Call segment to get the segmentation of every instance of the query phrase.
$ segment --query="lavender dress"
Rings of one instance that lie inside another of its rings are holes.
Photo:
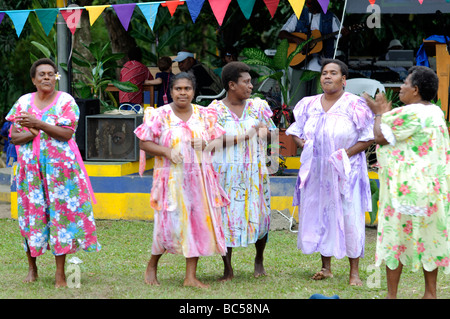
[[[289,128],[286,133],[307,140],[300,158],[301,164],[298,175],[293,204],[299,207],[299,219],[298,248],[307,254],[318,252],[323,256],[341,258],[345,256],[356,258],[364,256],[365,229],[365,211],[371,211],[371,195],[365,153],[362,152],[349,158],[344,150],[349,148],[359,141],[368,141],[374,139],[373,132],[373,114],[362,98],[347,92],[325,113],[321,104],[321,95],[306,97],[299,101],[294,110],[295,121]]]

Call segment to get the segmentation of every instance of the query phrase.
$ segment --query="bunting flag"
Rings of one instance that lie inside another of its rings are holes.
[[[82,9],[78,8],[74,9],[62,10],[60,10],[61,13],[67,25],[73,36],[74,34],[77,26],[80,20],[82,12]]]
[[[0,25],[5,15],[5,12],[0,12]]]
[[[267,9],[268,7],[269,13],[270,13],[272,18],[273,18],[278,6],[279,2],[279,0],[264,0],[264,4],[265,2]]]
[[[20,35],[27,20],[29,15],[30,10],[19,10],[17,11],[8,11],[7,13],[8,15],[11,19],[16,30],[16,33],[19,38],[21,36]]]
[[[324,12],[326,15],[327,11],[329,4],[330,0],[318,0],[319,3],[321,7],[323,12]]]
[[[193,21],[194,24],[198,16],[199,15],[205,0],[186,0],[186,3],[192,19]]]
[[[105,9],[106,8],[111,6],[109,5],[101,5],[97,6],[88,6],[84,8],[89,12],[89,17],[91,27],[100,15]]]
[[[136,5],[135,3],[132,3],[128,4],[120,4],[112,5],[112,6],[116,13],[119,19],[119,20],[126,31],[128,31],[129,24]]]
[[[289,4],[290,2],[292,9],[293,7],[294,12],[298,19],[299,19],[305,3],[305,0],[289,0]]]
[[[176,0],[177,1],[166,1],[165,3],[161,3],[161,6],[166,7],[167,7],[172,17],[176,10],[179,5],[183,5],[184,3],[184,1],[180,1]]]
[[[232,0],[209,0],[210,5],[214,15],[216,19],[220,26],[222,25],[226,12],[231,1]]]
[[[59,10],[55,8],[51,8],[47,9],[35,9],[35,12],[47,36],[48,36],[56,20],[56,18],[59,12]]]
[[[155,23],[156,17],[160,3],[138,3],[135,5],[137,5],[147,21],[152,31]]]
[[[237,0],[240,8],[244,15],[247,20],[249,20],[254,7],[255,1],[257,0]]]
[[[423,2],[423,0],[419,0],[419,3],[422,4]]]
[[[375,4],[376,0],[369,0],[370,4],[373,6]]]

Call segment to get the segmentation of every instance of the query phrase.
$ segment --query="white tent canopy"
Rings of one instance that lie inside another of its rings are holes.
[[[439,10],[443,13],[450,13],[450,2],[446,0],[424,0],[422,4],[417,0],[376,0],[375,5],[379,6],[382,14],[390,13],[395,14],[432,14]],[[346,12],[347,13],[363,14],[367,13],[367,7],[370,6],[370,2],[366,0],[347,0],[348,2]]]

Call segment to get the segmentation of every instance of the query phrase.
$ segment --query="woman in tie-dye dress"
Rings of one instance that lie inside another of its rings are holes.
[[[21,96],[5,118],[14,123],[11,130],[11,138],[17,149],[18,159],[16,174],[16,181],[18,201],[18,220],[29,264],[29,272],[25,282],[31,282],[37,279],[36,257],[41,255],[50,248],[56,259],[56,287],[66,286],[64,270],[65,255],[73,253],[80,249],[90,252],[100,250],[100,245],[97,241],[96,228],[91,201],[92,189],[74,138],[79,116],[79,109],[74,100],[69,94],[55,90],[56,76],[56,66],[50,59],[41,59],[34,63],[30,71],[33,83],[38,91]]]
[[[151,193],[150,204],[155,211],[152,250],[152,255],[145,274],[145,282],[152,285],[159,285],[157,278],[157,267],[159,259],[164,252],[184,255],[186,259],[186,275],[184,286],[207,287],[196,278],[196,268],[199,256],[209,256],[215,254],[225,255],[226,251],[220,211],[220,207],[228,204],[227,196],[220,187],[210,159],[210,152],[204,151],[208,143],[222,135],[224,131],[217,123],[217,117],[215,111],[191,103],[195,90],[195,79],[190,74],[182,72],[173,77],[171,85],[171,94],[173,102],[156,109],[146,108],[144,123],[134,131],[140,141],[140,146],[142,150],[155,156],[155,160]],[[141,155],[141,160],[146,158]]]
[[[268,170],[266,166],[266,153],[268,130],[274,131],[276,127],[271,119],[272,113],[267,102],[258,98],[254,99],[249,98],[252,92],[251,78],[248,66],[241,62],[230,62],[222,70],[222,80],[224,87],[227,91],[227,97],[221,101],[214,100],[209,106],[217,110],[220,125],[224,127],[226,134],[220,147],[216,147],[214,153],[214,164],[223,188],[229,196],[231,204],[221,209],[227,248],[227,254],[224,258],[224,276],[219,280],[231,280],[234,276],[231,264],[232,247],[246,247],[251,244],[255,244],[256,251],[254,275],[257,277],[265,274],[263,263],[263,254],[268,236],[270,221],[270,191]]]

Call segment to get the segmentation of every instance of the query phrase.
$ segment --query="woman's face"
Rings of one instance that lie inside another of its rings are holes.
[[[253,86],[251,82],[251,77],[249,73],[248,72],[244,72],[240,74],[240,76],[237,82],[231,82],[231,87],[230,87],[234,93],[239,99],[244,100],[250,98],[251,94],[252,94]]]
[[[321,85],[324,92],[328,94],[334,93],[343,90],[345,83],[346,77],[342,73],[339,65],[334,63],[330,63],[325,65],[322,71],[320,79]]]
[[[36,87],[37,91],[50,93],[51,91],[52,93],[55,88],[56,80],[56,74],[54,69],[51,65],[45,64],[44,64],[37,66],[35,76],[32,80],[33,83]]]
[[[417,86],[413,87],[411,81],[411,75],[412,74],[408,75],[403,84],[401,85],[399,94],[399,98],[403,103],[408,104],[414,103],[420,95]]]
[[[174,103],[178,108],[190,107],[192,99],[193,99],[195,92],[192,83],[189,79],[182,78],[175,81],[171,90],[171,95]]]

